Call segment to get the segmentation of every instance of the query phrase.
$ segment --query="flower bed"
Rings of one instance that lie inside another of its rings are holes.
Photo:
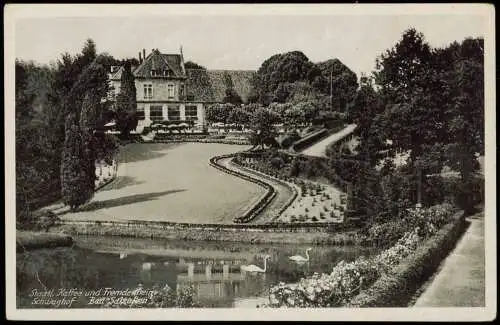
[[[345,194],[333,187],[320,184],[316,182],[302,180],[291,176],[285,176],[281,173],[256,163],[252,163],[246,162],[244,157],[262,159],[257,157],[250,157],[247,152],[238,156],[236,161],[241,166],[277,180],[291,188],[294,195],[275,216],[275,220],[281,222],[297,223],[306,222],[316,222],[320,223],[329,222],[344,222],[344,216],[347,209],[346,203],[342,198]],[[278,160],[274,163],[278,165],[284,163]]]
[[[314,275],[300,280],[299,284],[287,284],[281,283],[271,288],[268,307],[337,307],[352,304],[352,306],[393,306],[394,301],[387,297],[397,298],[410,293],[401,294],[401,290],[408,287],[408,281],[419,283],[420,275],[425,274],[424,269],[429,269],[426,263],[437,266],[441,260],[436,261],[436,254],[456,241],[458,232],[456,230],[461,219],[456,215],[451,217],[452,210],[446,210],[438,207],[425,210],[408,210],[408,220],[413,219],[418,226],[407,232],[391,247],[372,259],[361,258],[351,263],[339,262],[330,274]],[[414,262],[405,267],[403,262],[407,259]],[[438,232],[440,226],[444,227]]]

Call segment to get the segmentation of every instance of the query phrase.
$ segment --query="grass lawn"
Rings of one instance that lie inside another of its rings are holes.
[[[249,147],[220,144],[185,143],[168,143],[164,144],[130,144],[120,149],[117,179],[96,193],[92,201],[75,212],[59,211],[60,218],[75,220],[146,220],[197,223],[232,223],[233,217],[242,213],[264,193],[264,189],[257,185],[225,173],[209,166],[209,159],[215,155],[231,153],[247,149]]]

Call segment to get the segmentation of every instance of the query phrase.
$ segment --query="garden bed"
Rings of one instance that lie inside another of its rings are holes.
[[[416,249],[416,251],[394,268],[390,273],[384,275],[367,290],[361,293],[350,302],[346,307],[407,307],[408,303],[413,297],[416,291],[435,273],[443,259],[448,255],[455,246],[457,242],[466,229],[466,224],[463,218],[463,211],[454,216],[455,220],[451,223],[446,225],[422,245]]]

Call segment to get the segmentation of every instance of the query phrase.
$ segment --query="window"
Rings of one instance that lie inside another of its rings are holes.
[[[191,120],[195,121],[198,120],[198,115],[197,106],[191,106],[191,105],[185,107],[185,112],[186,120]]]
[[[145,111],[143,106],[138,106],[136,112],[136,116],[138,120],[144,120],[145,118]]]
[[[163,119],[163,110],[161,105],[151,105],[150,108],[150,119],[153,121],[162,121]]]
[[[184,93],[185,87],[182,83],[180,86],[180,96],[183,97],[184,97]]]
[[[180,120],[180,109],[178,105],[172,105],[168,106],[168,119],[171,121],[176,121]]]
[[[173,99],[175,96],[175,86],[172,84],[168,84],[167,87],[168,97],[169,99]]]
[[[144,84],[144,99],[152,99],[153,97],[153,88],[152,84]]]

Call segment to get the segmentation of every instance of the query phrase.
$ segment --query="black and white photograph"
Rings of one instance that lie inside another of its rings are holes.
[[[494,5],[484,4],[341,5],[327,4],[148,4],[134,4],[9,4],[4,7],[6,295],[7,318],[19,320],[65,319],[172,320],[456,320],[484,321],[496,318],[496,122]]]

